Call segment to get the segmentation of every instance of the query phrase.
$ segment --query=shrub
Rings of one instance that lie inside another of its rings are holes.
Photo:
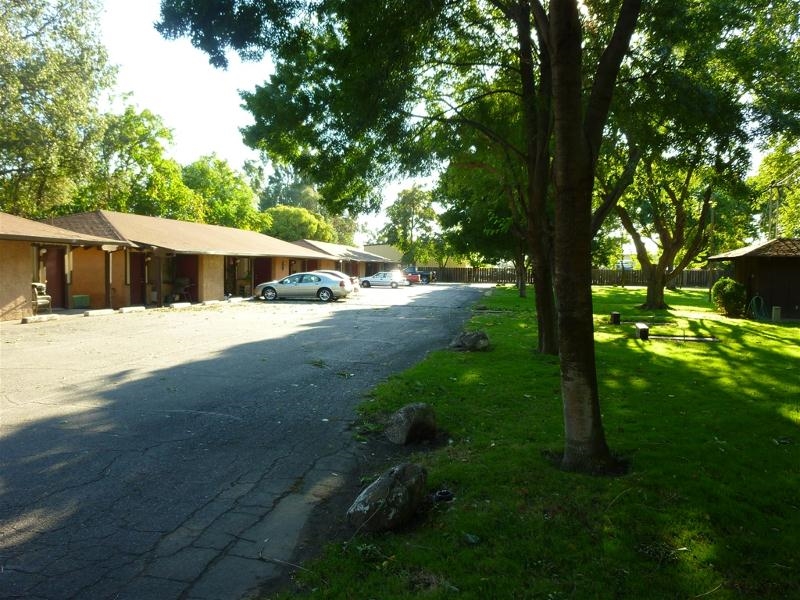
[[[744,285],[728,277],[722,277],[716,282],[712,288],[712,298],[717,310],[728,316],[737,317],[743,315],[746,307],[746,289]]]

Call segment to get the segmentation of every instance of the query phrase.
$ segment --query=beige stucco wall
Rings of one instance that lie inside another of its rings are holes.
[[[320,265],[319,269],[324,270],[339,270],[339,265],[338,261],[332,259],[330,260],[320,260]]]
[[[197,295],[196,301],[200,302],[210,300],[220,300],[224,298],[224,256],[199,255],[198,260],[198,272]]]
[[[290,273],[290,259],[284,258],[272,258],[272,266],[273,280],[280,279],[289,275]],[[296,267],[294,270],[297,271]]]
[[[72,255],[71,284],[69,290],[70,297],[66,299],[68,306],[72,307],[72,296],[81,295],[88,295],[91,309],[109,308],[106,304],[106,264],[108,253],[98,248],[73,248]],[[130,285],[127,281],[127,264],[125,251],[121,249],[110,253],[111,259],[111,308],[118,308],[130,305]]]
[[[33,280],[33,256],[30,242],[4,241],[0,240],[0,320],[13,320],[32,315],[31,300],[31,284]]]
[[[95,309],[106,308],[105,303],[106,288],[105,283],[105,259],[106,253],[96,248],[75,248],[72,252],[72,266],[70,295],[89,295],[90,308]],[[67,298],[68,303],[71,307],[71,298]]]

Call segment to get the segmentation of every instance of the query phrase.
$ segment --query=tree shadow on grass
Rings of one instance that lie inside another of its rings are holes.
[[[654,571],[686,580],[685,593],[697,594],[717,589],[750,597],[784,598],[800,594],[800,585],[795,575],[800,565],[793,549],[800,533],[797,516],[800,481],[797,465],[800,458],[800,373],[796,368],[800,330],[794,326],[766,325],[725,319],[693,320],[693,332],[716,335],[721,341],[709,344],[633,340],[629,335],[597,342],[602,402],[610,443],[634,456],[634,486],[615,505],[628,526],[614,532],[646,559],[649,554]],[[642,517],[631,522],[630,515],[638,513]],[[704,577],[709,588],[701,590]]]

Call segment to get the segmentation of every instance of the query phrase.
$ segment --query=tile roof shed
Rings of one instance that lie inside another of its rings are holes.
[[[324,254],[257,232],[228,227],[103,210],[74,214],[53,219],[53,223],[64,228],[88,234],[107,236],[117,240],[126,240],[142,247],[160,248],[178,254],[195,254],[241,256],[272,256],[315,259],[328,258]]]
[[[730,261],[733,265],[733,278],[745,286],[749,302],[753,302],[757,296],[766,308],[784,316],[778,318],[800,319],[800,238],[778,238],[710,257],[710,261]]]
[[[710,257],[710,261],[730,260],[744,257],[753,258],[795,258],[800,257],[800,239],[794,238],[778,238],[764,242],[760,242],[738,249]]]

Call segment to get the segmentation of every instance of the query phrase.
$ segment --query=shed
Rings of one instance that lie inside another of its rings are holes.
[[[779,307],[782,318],[800,318],[800,238],[776,238],[710,257],[708,261],[729,261],[733,264],[735,280],[746,286],[749,302],[755,297],[761,297],[767,311],[771,312],[773,307]]]

